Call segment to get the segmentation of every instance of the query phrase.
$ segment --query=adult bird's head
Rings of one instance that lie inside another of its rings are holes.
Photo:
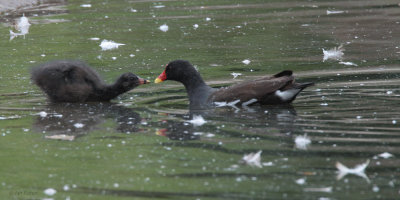
[[[164,81],[167,80],[172,80],[182,82],[186,82],[184,81],[189,80],[195,76],[199,76],[198,72],[197,71],[192,65],[189,61],[183,60],[174,60],[169,63],[165,66],[165,70],[155,79],[155,83],[159,83]]]

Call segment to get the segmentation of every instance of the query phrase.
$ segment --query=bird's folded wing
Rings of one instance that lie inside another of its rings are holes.
[[[243,82],[226,88],[222,88],[211,94],[209,100],[216,102],[229,102],[237,100],[240,100],[241,103],[248,101],[252,99],[259,99],[263,97],[268,94],[272,93],[287,85],[288,84],[292,83],[294,79],[293,76],[282,76],[284,77],[272,78],[268,77],[262,78],[256,80]]]

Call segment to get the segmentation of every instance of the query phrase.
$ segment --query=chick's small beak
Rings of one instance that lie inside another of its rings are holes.
[[[150,83],[150,81],[145,79],[139,78],[139,81],[140,85],[145,84],[146,84]]]
[[[164,82],[162,81],[166,80],[166,74],[164,70],[155,80],[154,82],[157,83]]]

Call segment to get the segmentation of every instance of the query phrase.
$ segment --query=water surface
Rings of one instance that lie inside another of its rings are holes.
[[[265,1],[77,1],[41,7],[44,12],[24,10],[1,16],[11,20],[2,20],[0,47],[0,162],[0,195],[2,199],[282,199],[395,199],[399,197],[399,123],[399,43],[400,23],[398,1]],[[77,59],[85,61],[98,71],[107,82],[113,82],[122,72],[131,71],[151,81],[161,73],[165,64],[174,59],[187,59],[197,67],[207,83],[215,87],[223,86],[288,69],[294,70],[299,82],[315,82],[316,86],[304,90],[291,105],[281,106],[225,107],[201,111],[188,111],[188,101],[183,86],[172,82],[142,86],[108,103],[66,104],[50,104],[40,90],[29,81],[29,71],[32,66],[54,59]],[[28,35],[8,40],[13,17],[21,17],[23,12],[32,23]],[[351,168],[370,160],[364,176],[348,175],[338,179],[337,161]],[[262,151],[260,166],[250,166],[241,162],[243,155]],[[341,46],[344,50],[341,60],[323,60],[323,51]],[[102,51],[98,44],[104,39],[126,44],[114,50]],[[310,138],[311,144],[297,147],[295,141],[300,136]],[[206,122],[199,127],[188,122],[195,116],[202,116]],[[158,28],[165,23],[170,29],[165,33]],[[57,190],[53,196],[45,190],[51,188]],[[243,74],[233,80],[232,72]],[[241,62],[247,59],[251,61],[248,65]],[[378,155],[391,155],[388,159]],[[88,3],[92,7],[81,7]]]

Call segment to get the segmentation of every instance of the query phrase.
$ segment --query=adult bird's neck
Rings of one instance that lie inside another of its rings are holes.
[[[192,76],[185,78],[187,79],[182,80],[182,84],[183,83],[185,87],[188,92],[191,91],[195,92],[198,88],[207,87],[208,87],[202,78],[198,75],[194,75]]]
[[[182,81],[186,89],[189,99],[190,103],[190,107],[200,108],[204,108],[207,106],[208,102],[207,103],[208,98],[212,92],[214,90],[210,87],[209,87],[199,75],[195,76],[191,76],[186,79]]]

